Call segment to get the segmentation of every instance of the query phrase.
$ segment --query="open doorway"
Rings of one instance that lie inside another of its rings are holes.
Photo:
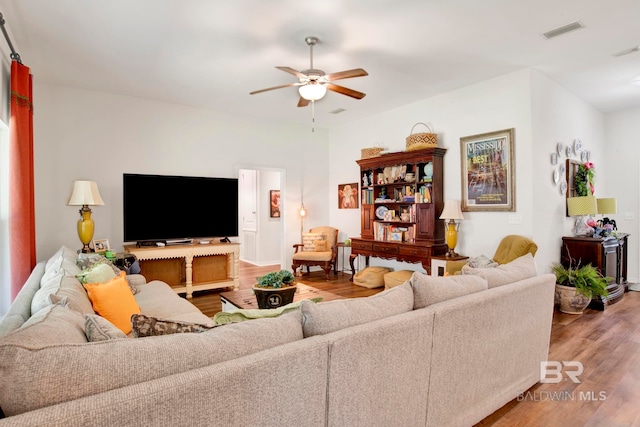
[[[239,226],[240,260],[259,266],[278,264],[284,267],[284,224],[285,218],[284,199],[285,177],[284,170],[271,168],[247,167],[239,167],[238,171],[239,189]],[[272,203],[279,203],[276,209]]]

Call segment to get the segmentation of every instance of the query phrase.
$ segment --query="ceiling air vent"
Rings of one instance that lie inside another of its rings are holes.
[[[576,22],[571,23],[544,33],[542,34],[546,39],[550,39],[569,32],[580,29],[585,27],[578,21],[574,21]]]
[[[626,55],[632,53],[640,51],[640,46],[636,46],[613,54],[614,57],[618,57]]]

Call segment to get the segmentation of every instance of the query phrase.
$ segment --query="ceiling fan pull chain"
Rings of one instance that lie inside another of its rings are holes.
[[[315,131],[315,101],[313,100],[311,101],[312,119],[312,133],[316,132]]]

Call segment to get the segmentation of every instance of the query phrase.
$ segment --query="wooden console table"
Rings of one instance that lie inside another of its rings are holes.
[[[223,288],[233,286],[236,291],[239,287],[239,243],[221,243],[174,245],[160,247],[136,247],[136,245],[124,245],[125,253],[134,254],[138,259],[142,273],[148,281],[159,280],[169,284],[178,293],[186,293],[186,297],[190,300],[194,291]]]
[[[447,245],[443,243],[439,244],[431,244],[427,242],[420,244],[398,242],[380,241],[371,239],[351,238],[351,245],[350,264],[352,272],[351,282],[355,273],[354,260],[359,254],[365,256],[366,261],[365,265],[369,267],[369,258],[370,256],[386,259],[393,259],[399,261],[413,263],[421,263],[428,274],[431,270],[431,257],[439,255],[444,255],[447,249]]]
[[[607,287],[608,297],[594,298],[588,307],[603,311],[607,306],[615,303],[622,299],[627,286],[627,260],[628,234],[621,234],[617,237],[600,238],[584,237],[562,237],[563,245],[561,251],[561,262],[565,267],[571,263],[574,267],[578,262],[582,265],[590,264],[597,268],[604,276],[612,277],[613,281]]]

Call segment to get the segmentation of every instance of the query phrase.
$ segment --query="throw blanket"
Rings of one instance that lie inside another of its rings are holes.
[[[285,313],[299,309],[302,300],[300,301],[294,302],[284,306],[273,309],[242,309],[231,312],[220,312],[213,316],[213,320],[216,325],[221,325],[229,323],[234,323],[254,319],[280,316]],[[323,297],[318,297],[312,298],[309,300],[317,303],[322,301]]]

